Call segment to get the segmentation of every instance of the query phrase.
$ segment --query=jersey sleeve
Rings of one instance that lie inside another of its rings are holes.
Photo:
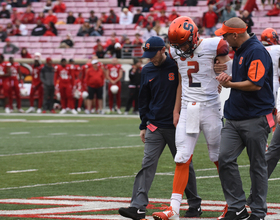
[[[221,39],[218,44],[217,49],[217,56],[224,56],[228,55],[229,51],[229,47],[226,41],[222,39]]]
[[[266,77],[269,71],[272,67],[272,61],[270,56],[266,50],[259,50],[261,49],[258,50],[251,54],[250,59],[248,65],[248,70],[247,79],[256,85],[262,87],[264,83]]]

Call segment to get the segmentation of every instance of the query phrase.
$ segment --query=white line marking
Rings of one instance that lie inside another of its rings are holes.
[[[215,176],[197,176],[196,179],[201,179],[212,178],[216,178],[220,177],[217,175],[213,175]],[[173,173],[167,172],[169,173],[156,173],[156,175],[161,175],[172,176],[175,174]]]
[[[125,146],[109,147],[92,148],[78,149],[61,150],[46,151],[36,152],[22,153],[8,154],[0,155],[0,157],[10,156],[14,156],[29,155],[39,154],[54,153],[72,152],[79,151],[85,151],[96,150],[113,149],[131,148],[138,147],[143,147],[143,145],[137,145],[133,146]]]
[[[55,135],[53,136],[62,135],[67,135],[67,133],[51,133],[48,135]]]
[[[217,168],[207,168],[205,169],[198,169],[194,171],[204,171],[217,170]],[[250,165],[240,165],[237,167],[250,167]]]
[[[10,135],[19,135],[26,134],[30,134],[30,132],[11,132]]]
[[[34,116],[39,117],[37,116],[43,117],[47,117],[51,116],[55,118],[56,117],[66,117],[81,118],[79,117],[88,118],[135,118],[139,119],[139,116],[137,115],[108,115],[90,114],[91,115],[83,114],[74,115],[72,114],[62,114],[64,115],[58,114],[42,114],[38,115],[37,113],[16,113],[8,114],[8,115],[5,113],[0,113],[0,116],[12,117],[15,116]]]
[[[85,137],[86,136],[102,136],[105,134],[76,134],[75,136]]]
[[[114,179],[129,178],[136,177],[133,175],[129,176],[123,176],[109,177],[97,179],[83,180],[74,181],[66,182],[60,182],[44,184],[29,185],[25,186],[13,187],[4,188],[0,188],[0,191],[7,190],[18,189],[29,188],[45,186],[64,185],[63,184],[79,183],[90,182],[91,182],[107,180]]]
[[[24,122],[28,120],[25,119],[0,119],[0,122]]]
[[[98,173],[97,171],[88,171],[84,172],[77,172],[69,173],[70,175],[74,175],[85,174]]]
[[[38,171],[38,169],[29,169],[25,170],[20,170],[8,171],[5,173],[17,173],[30,172]]]
[[[90,121],[86,120],[30,120],[25,122],[32,123],[87,123]]]
[[[140,137],[140,135],[138,134],[130,134],[132,135],[127,135],[127,137]]]

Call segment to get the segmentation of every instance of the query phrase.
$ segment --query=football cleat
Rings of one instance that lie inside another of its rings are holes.
[[[29,109],[25,112],[28,113],[35,112],[35,108],[33,107],[29,107]]]
[[[197,207],[199,208],[189,208],[186,212],[184,216],[185,217],[199,217],[202,213],[201,207]]]
[[[179,220],[179,214],[177,214],[173,209],[172,211],[172,206],[171,206],[169,207],[168,207],[166,211],[162,212],[154,212],[152,215],[155,220]]]
[[[225,215],[221,220],[244,220],[248,218],[249,216],[249,215],[245,206],[243,206],[240,210],[236,211],[227,211]]]
[[[38,114],[42,113],[42,112],[41,108],[38,108],[37,111]]]
[[[7,108],[6,106],[5,111],[6,113],[10,113],[11,112],[8,106]]]
[[[21,108],[19,109],[18,110],[19,113],[24,113],[25,111]]]
[[[65,114],[67,112],[66,109],[62,109],[59,113],[60,114]]]
[[[72,109],[71,112],[73,114],[78,114],[78,112],[74,109]]]
[[[145,218],[145,214],[146,214],[145,210],[141,210],[137,208],[133,207],[129,207],[127,208],[120,208],[119,210],[119,214],[124,217],[130,218],[136,220],[146,219]]]

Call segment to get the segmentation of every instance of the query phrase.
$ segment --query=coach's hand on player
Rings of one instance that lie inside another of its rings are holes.
[[[216,63],[214,65],[214,69],[215,73],[219,74],[226,70],[227,70],[227,64],[222,64],[218,61],[220,60],[216,60]]]
[[[142,130],[140,130],[140,137],[143,143],[145,143],[145,136],[146,130],[144,129]]]

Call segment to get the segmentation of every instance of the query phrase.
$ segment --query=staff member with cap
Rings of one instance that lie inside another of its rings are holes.
[[[224,116],[226,119],[225,127],[222,129],[219,159],[219,175],[225,198],[228,205],[228,210],[223,220],[246,219],[249,215],[245,207],[246,201],[245,193],[242,188],[242,182],[238,168],[237,159],[246,146],[250,162],[250,173],[252,188],[252,202],[250,206],[252,213],[249,219],[254,220],[264,219],[267,211],[266,197],[268,184],[267,163],[265,159],[265,153],[267,140],[270,129],[274,124],[271,112],[274,106],[273,87],[273,69],[271,57],[262,44],[253,33],[249,35],[246,30],[246,24],[239,18],[235,17],[228,20],[224,23],[222,27],[214,33],[218,36],[222,36],[235,51],[232,68],[232,77],[223,72],[216,78],[224,87],[231,88],[229,99],[225,102],[224,111]]]
[[[141,81],[139,95],[139,110],[141,122],[139,127],[140,131],[140,138],[145,145],[144,152],[144,157],[142,161],[142,169],[136,174],[130,206],[127,208],[120,208],[119,212],[122,216],[133,219],[141,219],[145,218],[146,208],[148,204],[148,193],[152,184],[156,171],[159,158],[167,143],[174,159],[176,153],[175,138],[175,127],[173,123],[173,111],[175,103],[178,83],[178,69],[176,64],[165,51],[166,47],[164,42],[160,37],[152,36],[147,40],[143,49],[144,51],[143,58],[149,58],[150,62],[143,67],[141,74]],[[192,163],[190,165],[190,178],[189,183],[192,189],[189,189],[189,184],[185,191],[188,198],[189,205],[202,200],[197,195],[195,174]]]

